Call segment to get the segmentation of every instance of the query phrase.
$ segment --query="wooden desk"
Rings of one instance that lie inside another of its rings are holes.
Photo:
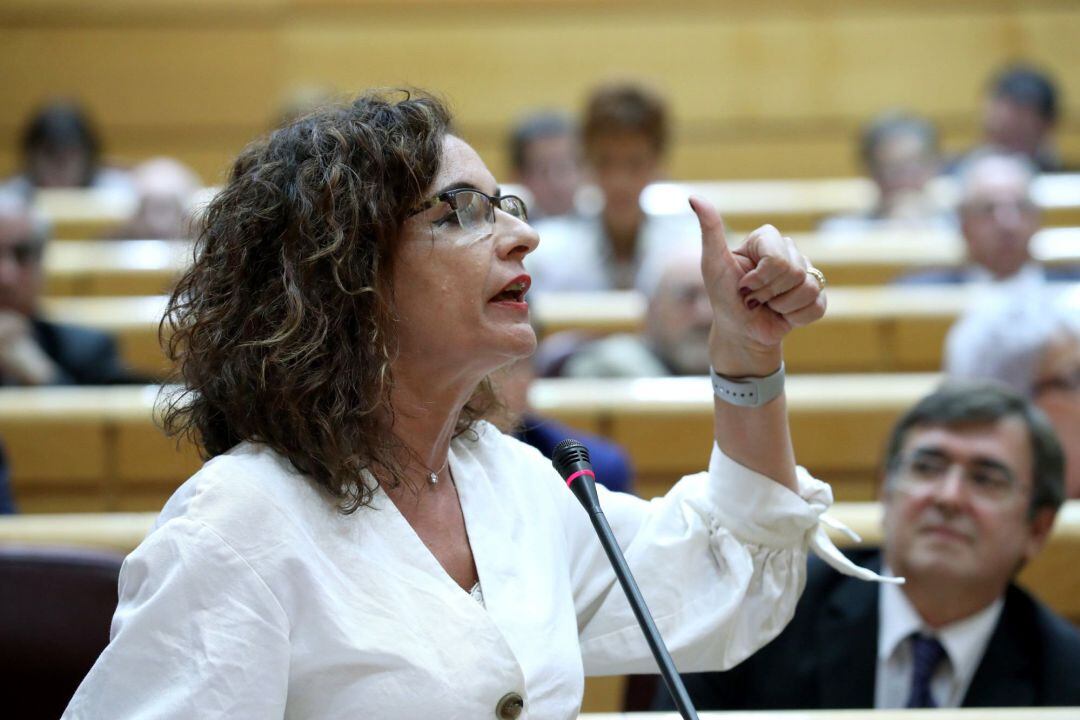
[[[720,210],[728,227],[738,232],[745,232],[765,224],[774,224],[787,234],[814,231],[828,216],[864,213],[876,202],[876,188],[868,178],[851,177],[790,180],[713,181],[656,183],[647,188],[642,197],[642,206],[648,212],[656,214],[681,214],[686,212],[687,198],[692,194],[706,198]],[[1042,210],[1042,222],[1048,227],[1067,227],[1080,225],[1080,174],[1056,174],[1037,177],[1032,187],[1033,198]],[[930,187],[943,207],[953,207],[956,201],[957,189],[951,178],[937,178]]]
[[[628,450],[637,473],[637,492],[646,498],[661,494],[679,477],[706,468],[712,437],[713,405],[708,379],[703,378],[656,378],[632,380],[587,380],[565,379],[536,381],[530,392],[530,402],[540,414],[551,416],[582,430],[609,436]],[[797,461],[834,485],[837,499],[868,500],[876,495],[878,461],[890,429],[899,415],[941,382],[937,374],[789,376],[786,389]]]
[[[9,450],[14,491],[24,512],[149,510],[159,508],[175,487],[200,466],[194,449],[166,438],[155,423],[154,408],[158,386],[92,388],[8,388],[0,392],[0,434]],[[531,397],[534,408],[580,429],[606,435],[627,446],[638,472],[638,493],[647,496],[663,493],[678,476],[705,469],[711,444],[712,410],[711,392],[706,378],[665,378],[627,381],[543,380],[532,386]],[[939,379],[936,375],[791,376],[788,381],[789,407],[798,460],[834,485],[839,499],[864,500],[874,497],[876,466],[882,444],[896,416],[932,389]]]
[[[141,240],[55,240],[47,245],[44,259],[45,293],[48,297],[65,296],[104,296],[153,295],[168,292],[176,279],[190,261],[190,243],[185,241]]]
[[[829,287],[829,308],[823,320],[794,332],[785,341],[785,362],[794,373],[847,372],[925,372],[940,370],[944,341],[948,330],[963,311],[985,297],[983,288],[963,286],[894,286],[866,287]],[[636,332],[643,326],[645,300],[635,292],[613,293],[571,293],[555,295],[536,295],[532,302],[535,318],[544,333],[578,329],[599,335],[617,332]],[[1062,290],[1080,293],[1080,285],[1061,285]]]
[[[9,453],[12,487],[22,512],[47,512],[146,510],[159,508],[176,487],[201,465],[195,449],[166,438],[155,422],[154,409],[160,388],[156,386],[118,386],[102,387],[5,388],[0,394],[0,432]]]

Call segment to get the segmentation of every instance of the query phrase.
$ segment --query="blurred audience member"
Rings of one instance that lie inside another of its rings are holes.
[[[861,566],[906,578],[904,585],[863,583],[841,575],[812,556],[806,586],[792,621],[773,642],[729,672],[688,676],[688,688],[699,709],[781,709],[1044,706],[1080,706],[1080,687],[1074,669],[1080,661],[1080,632],[1012,582],[1017,573],[1044,546],[1063,498],[1063,460],[1060,445],[1044,415],[1020,397],[998,386],[948,386],[923,399],[899,421],[888,444],[883,483],[884,543],[881,553],[853,552]],[[671,702],[658,696],[658,706]]]
[[[965,267],[923,271],[905,276],[899,282],[908,283],[955,284],[969,282],[993,282],[1004,286],[1030,288],[1038,287],[1046,280],[1079,280],[1080,272],[1073,268],[1044,268],[1032,258],[1030,250],[1031,239],[1040,226],[1040,213],[1031,196],[1031,185],[1036,169],[1021,155],[1009,155],[991,151],[971,155],[960,168],[958,178],[960,195],[958,212],[969,263]]]
[[[132,173],[137,201],[136,212],[131,219],[108,236],[115,239],[182,239],[192,237],[192,204],[196,193],[201,187],[201,179],[189,168],[173,158],[157,157],[146,161],[137,166]]]
[[[583,125],[585,163],[603,198],[601,209],[537,222],[535,226],[543,241],[526,261],[537,291],[626,289],[636,286],[638,269],[654,253],[668,251],[675,242],[686,241],[699,242],[700,232],[689,207],[685,216],[649,216],[641,207],[640,196],[647,185],[661,178],[669,131],[668,109],[662,99],[651,91],[635,84],[612,84],[597,89],[588,100]]]
[[[4,189],[16,191],[28,196],[37,188],[95,188],[127,193],[133,192],[128,172],[104,166],[101,160],[101,144],[98,134],[84,109],[77,104],[65,101],[57,101],[44,106],[32,116],[23,130],[20,147],[23,169],[22,173],[6,183]]]
[[[578,132],[572,121],[559,113],[536,113],[525,118],[513,129],[510,140],[510,157],[513,182],[524,186],[529,192],[529,216],[531,221],[547,217],[572,214],[576,211],[575,200],[582,181],[582,173]]]
[[[1066,459],[1066,491],[1069,498],[1080,498],[1080,304],[1048,294],[1001,297],[981,304],[968,313],[951,329],[946,342],[945,372],[953,378],[994,380],[1002,383],[1031,400],[1049,417],[1063,445]]]
[[[1019,153],[1027,156],[1040,172],[1053,172],[1062,170],[1061,160],[1053,141],[1053,133],[1058,121],[1060,103],[1058,91],[1052,77],[1045,72],[1027,65],[1019,64],[1002,69],[992,80],[984,104],[982,121],[985,145],[1003,152]]]
[[[9,467],[5,450],[2,443],[0,443],[0,515],[5,514],[12,514],[16,512],[16,507],[12,495],[10,485],[10,476]]]
[[[863,129],[860,141],[860,159],[866,172],[878,188],[878,202],[868,213],[830,218],[820,228],[822,232],[863,232],[882,229],[937,230],[955,230],[955,221],[950,212],[938,203],[929,191],[928,184],[941,170],[941,160],[936,129],[929,120],[909,114],[894,112],[877,117]]]
[[[571,377],[640,377],[678,375],[707,375],[709,371],[709,335],[712,319],[709,301],[702,278],[700,250],[686,246],[656,257],[642,271],[642,286],[648,301],[644,330],[641,334],[618,334],[585,343],[563,363],[562,374]]]
[[[28,202],[20,194],[0,192],[0,385],[93,384],[111,384],[136,380],[122,365],[114,342],[108,335],[91,329],[62,325],[44,320],[38,314],[39,297],[43,286],[42,260],[47,234],[45,223],[33,213]]]
[[[596,476],[596,480],[612,490],[624,492],[632,492],[633,471],[627,454],[623,448],[608,440],[581,432],[549,418],[540,415],[529,405],[528,392],[535,378],[534,366],[531,358],[521,359],[499,371],[496,377],[499,397],[508,412],[509,417],[506,421],[498,423],[503,431],[532,446],[549,459],[556,444],[568,438],[576,438],[589,449],[590,457]]]

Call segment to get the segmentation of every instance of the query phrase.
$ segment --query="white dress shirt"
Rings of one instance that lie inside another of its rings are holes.
[[[71,720],[336,718],[461,719],[494,718],[501,698],[517,692],[524,701],[523,719],[566,720],[577,717],[585,675],[655,672],[656,666],[584,511],[542,454],[481,422],[476,437],[455,439],[449,457],[482,589],[483,605],[456,585],[381,489],[370,506],[343,516],[332,500],[280,456],[261,445],[245,443],[209,462],[168,501],[154,530],[124,562],[110,642],[74,696],[64,716]],[[602,505],[675,660],[686,671],[731,667],[781,632],[804,586],[808,546],[860,577],[867,573],[836,559],[836,552],[817,522],[832,500],[830,488],[799,469],[799,494],[735,463],[714,448],[708,472],[683,478],[665,497],[648,501],[598,488]]]
[[[631,263],[620,266],[613,256],[610,241],[606,235],[601,215],[597,214],[560,216],[539,220],[534,225],[540,237],[539,246],[525,258],[525,265],[532,278],[534,291],[541,292],[580,291],[598,291],[620,289],[644,289],[639,271],[657,262],[657,253],[668,253],[679,245],[699,250],[701,242],[700,228],[696,217],[689,213],[676,215],[646,215],[638,232],[634,257]]]
[[[914,632],[936,637],[947,652],[931,679],[931,693],[938,707],[947,708],[960,707],[999,619],[1004,603],[1003,597],[975,614],[937,630],[929,629],[898,585],[881,584],[878,604],[879,622],[877,668],[875,678],[875,708],[902,708],[906,705],[911,687],[914,664],[910,638]],[[887,570],[881,574],[889,575]]]

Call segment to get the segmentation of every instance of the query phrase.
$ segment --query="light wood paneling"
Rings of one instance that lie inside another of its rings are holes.
[[[1066,0],[931,2],[926,0],[856,3],[786,0],[665,3],[658,0],[532,0],[437,0],[329,2],[305,0],[242,1],[10,0],[0,8],[0,78],[7,102],[0,110],[1,170],[11,169],[13,136],[26,114],[45,97],[64,93],[83,97],[100,119],[111,155],[130,162],[157,153],[177,154],[214,182],[244,141],[267,128],[284,93],[298,85],[331,86],[348,93],[373,85],[405,84],[434,88],[454,102],[462,132],[482,149],[498,175],[506,174],[502,146],[509,123],[526,110],[542,106],[576,110],[592,85],[607,78],[641,78],[661,88],[672,103],[676,131],[670,171],[678,178],[805,177],[856,173],[852,134],[865,119],[889,107],[906,107],[930,115],[941,125],[949,148],[967,147],[977,134],[978,98],[990,73],[1007,60],[1025,56],[1056,70],[1066,103],[1061,145],[1071,159],[1080,157],[1078,49],[1073,39],[1080,31],[1080,7]]]

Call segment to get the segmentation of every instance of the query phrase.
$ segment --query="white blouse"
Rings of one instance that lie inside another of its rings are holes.
[[[499,701],[516,692],[525,702],[521,718],[552,720],[577,718],[585,675],[656,672],[654,661],[584,511],[542,454],[482,423],[476,437],[455,439],[449,456],[485,601],[481,605],[451,579],[383,492],[377,491],[372,506],[347,515],[280,456],[263,446],[246,443],[207,463],[167,503],[154,530],[122,565],[119,602],[109,644],[72,699],[64,719],[350,718],[499,718]],[[664,497],[649,501],[600,489],[601,503],[676,662],[685,671],[730,668],[775,636],[787,624],[804,584],[807,546],[834,553],[817,521],[831,501],[830,488],[799,469],[799,495],[727,459],[715,446],[708,472],[684,478]]]

